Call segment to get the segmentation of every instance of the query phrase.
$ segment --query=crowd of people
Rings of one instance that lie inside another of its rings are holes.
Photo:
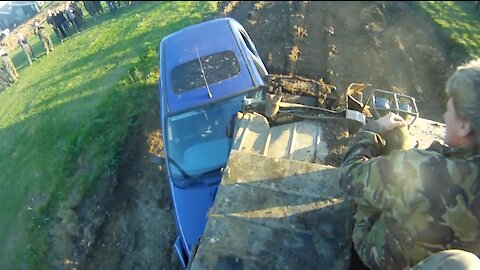
[[[53,29],[60,42],[61,42],[70,35],[80,32],[86,27],[86,25],[81,7],[80,7],[78,2],[74,1],[66,5],[64,9],[58,8],[55,10],[48,10],[48,16],[46,21]]]
[[[95,21],[99,15],[105,13],[101,1],[74,1],[69,1],[53,10],[47,10],[48,15],[45,21],[54,31],[59,41],[62,42],[68,37],[80,32],[86,28],[87,26],[81,5]],[[0,44],[0,91],[15,83],[20,77],[15,66],[6,49],[5,44]],[[54,45],[47,30],[42,21],[35,20],[31,26],[34,34],[39,38],[47,55],[54,50]],[[37,58],[29,42],[25,36],[18,32],[17,35],[17,41],[18,45],[22,50],[26,57],[29,65],[32,65]],[[116,12],[118,7],[122,5],[128,6],[134,1],[105,1],[111,13]]]

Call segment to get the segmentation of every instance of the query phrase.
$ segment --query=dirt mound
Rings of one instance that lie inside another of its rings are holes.
[[[256,45],[270,72],[282,74],[294,74],[316,79],[324,78],[325,82],[334,85],[339,89],[344,89],[352,82],[364,83],[376,88],[407,94],[415,97],[422,117],[440,121],[445,100],[443,95],[444,83],[453,66],[445,47],[445,42],[438,36],[436,26],[427,18],[423,16],[409,2],[351,2],[347,4],[339,2],[275,2],[263,1],[232,4],[225,5],[225,15],[236,19],[243,24]]]
[[[274,74],[267,77],[268,93],[280,95],[281,94],[284,96],[283,101],[288,101],[289,98],[294,99],[290,102],[294,102],[300,96],[304,97],[307,100],[305,102],[299,101],[298,103],[306,105],[328,108],[330,109],[338,103],[338,95],[335,87],[324,82],[323,79],[315,80],[298,76],[282,75]],[[312,99],[312,102],[308,102],[308,98]]]

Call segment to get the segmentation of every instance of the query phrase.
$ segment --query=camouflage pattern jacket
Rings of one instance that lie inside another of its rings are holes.
[[[341,166],[342,174],[340,182],[341,187],[353,201],[355,206],[353,240],[355,248],[364,263],[372,269],[408,269],[426,257],[441,250],[456,248],[469,251],[480,256],[480,156],[459,148],[449,148],[435,141],[427,150],[414,149],[403,151],[394,151],[385,156],[381,156],[386,143],[378,133],[367,130],[372,128],[366,128],[359,131],[353,140]]]

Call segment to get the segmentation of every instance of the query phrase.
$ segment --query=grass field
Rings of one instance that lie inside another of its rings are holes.
[[[470,59],[480,57],[480,10],[475,9],[476,5],[475,1],[416,1],[417,5],[431,17],[436,23],[442,27],[444,33],[452,42],[452,50],[459,48],[463,49],[468,54]]]
[[[84,197],[89,195],[103,178],[114,174],[117,167],[119,150],[136,123],[137,116],[145,112],[149,106],[157,106],[158,48],[160,40],[169,33],[208,18],[216,8],[216,2],[151,2],[135,4],[127,8],[119,9],[116,14],[105,13],[96,22],[88,20],[88,29],[55,46],[55,51],[47,56],[40,56],[43,50],[36,37],[28,38],[40,58],[28,67],[25,56],[18,49],[13,55],[13,60],[20,69],[20,80],[0,94],[0,197],[3,201],[0,205],[0,269],[34,268],[39,269],[51,269],[51,263],[46,259],[49,250],[56,247],[50,241],[51,227],[62,226],[72,235],[78,232],[71,209]],[[52,35],[54,43],[58,40]]]

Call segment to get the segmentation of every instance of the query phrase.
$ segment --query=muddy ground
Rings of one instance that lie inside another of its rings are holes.
[[[256,46],[270,73],[299,75],[315,79],[321,79],[343,90],[352,82],[365,83],[372,87],[411,95],[416,98],[421,117],[441,121],[444,105],[444,82],[454,67],[463,60],[462,56],[448,51],[449,43],[443,40],[432,22],[407,2],[271,2],[267,1],[249,2],[222,2],[220,17],[228,16],[237,19],[246,29]],[[163,155],[158,108],[152,108],[151,112],[142,121],[141,129],[133,136],[126,152],[126,162],[120,171],[117,186],[105,210],[106,219],[97,236],[98,240],[89,247],[85,262],[72,266],[81,269],[180,269],[179,262],[172,248],[176,235],[168,186],[161,167],[152,161],[152,157]]]

